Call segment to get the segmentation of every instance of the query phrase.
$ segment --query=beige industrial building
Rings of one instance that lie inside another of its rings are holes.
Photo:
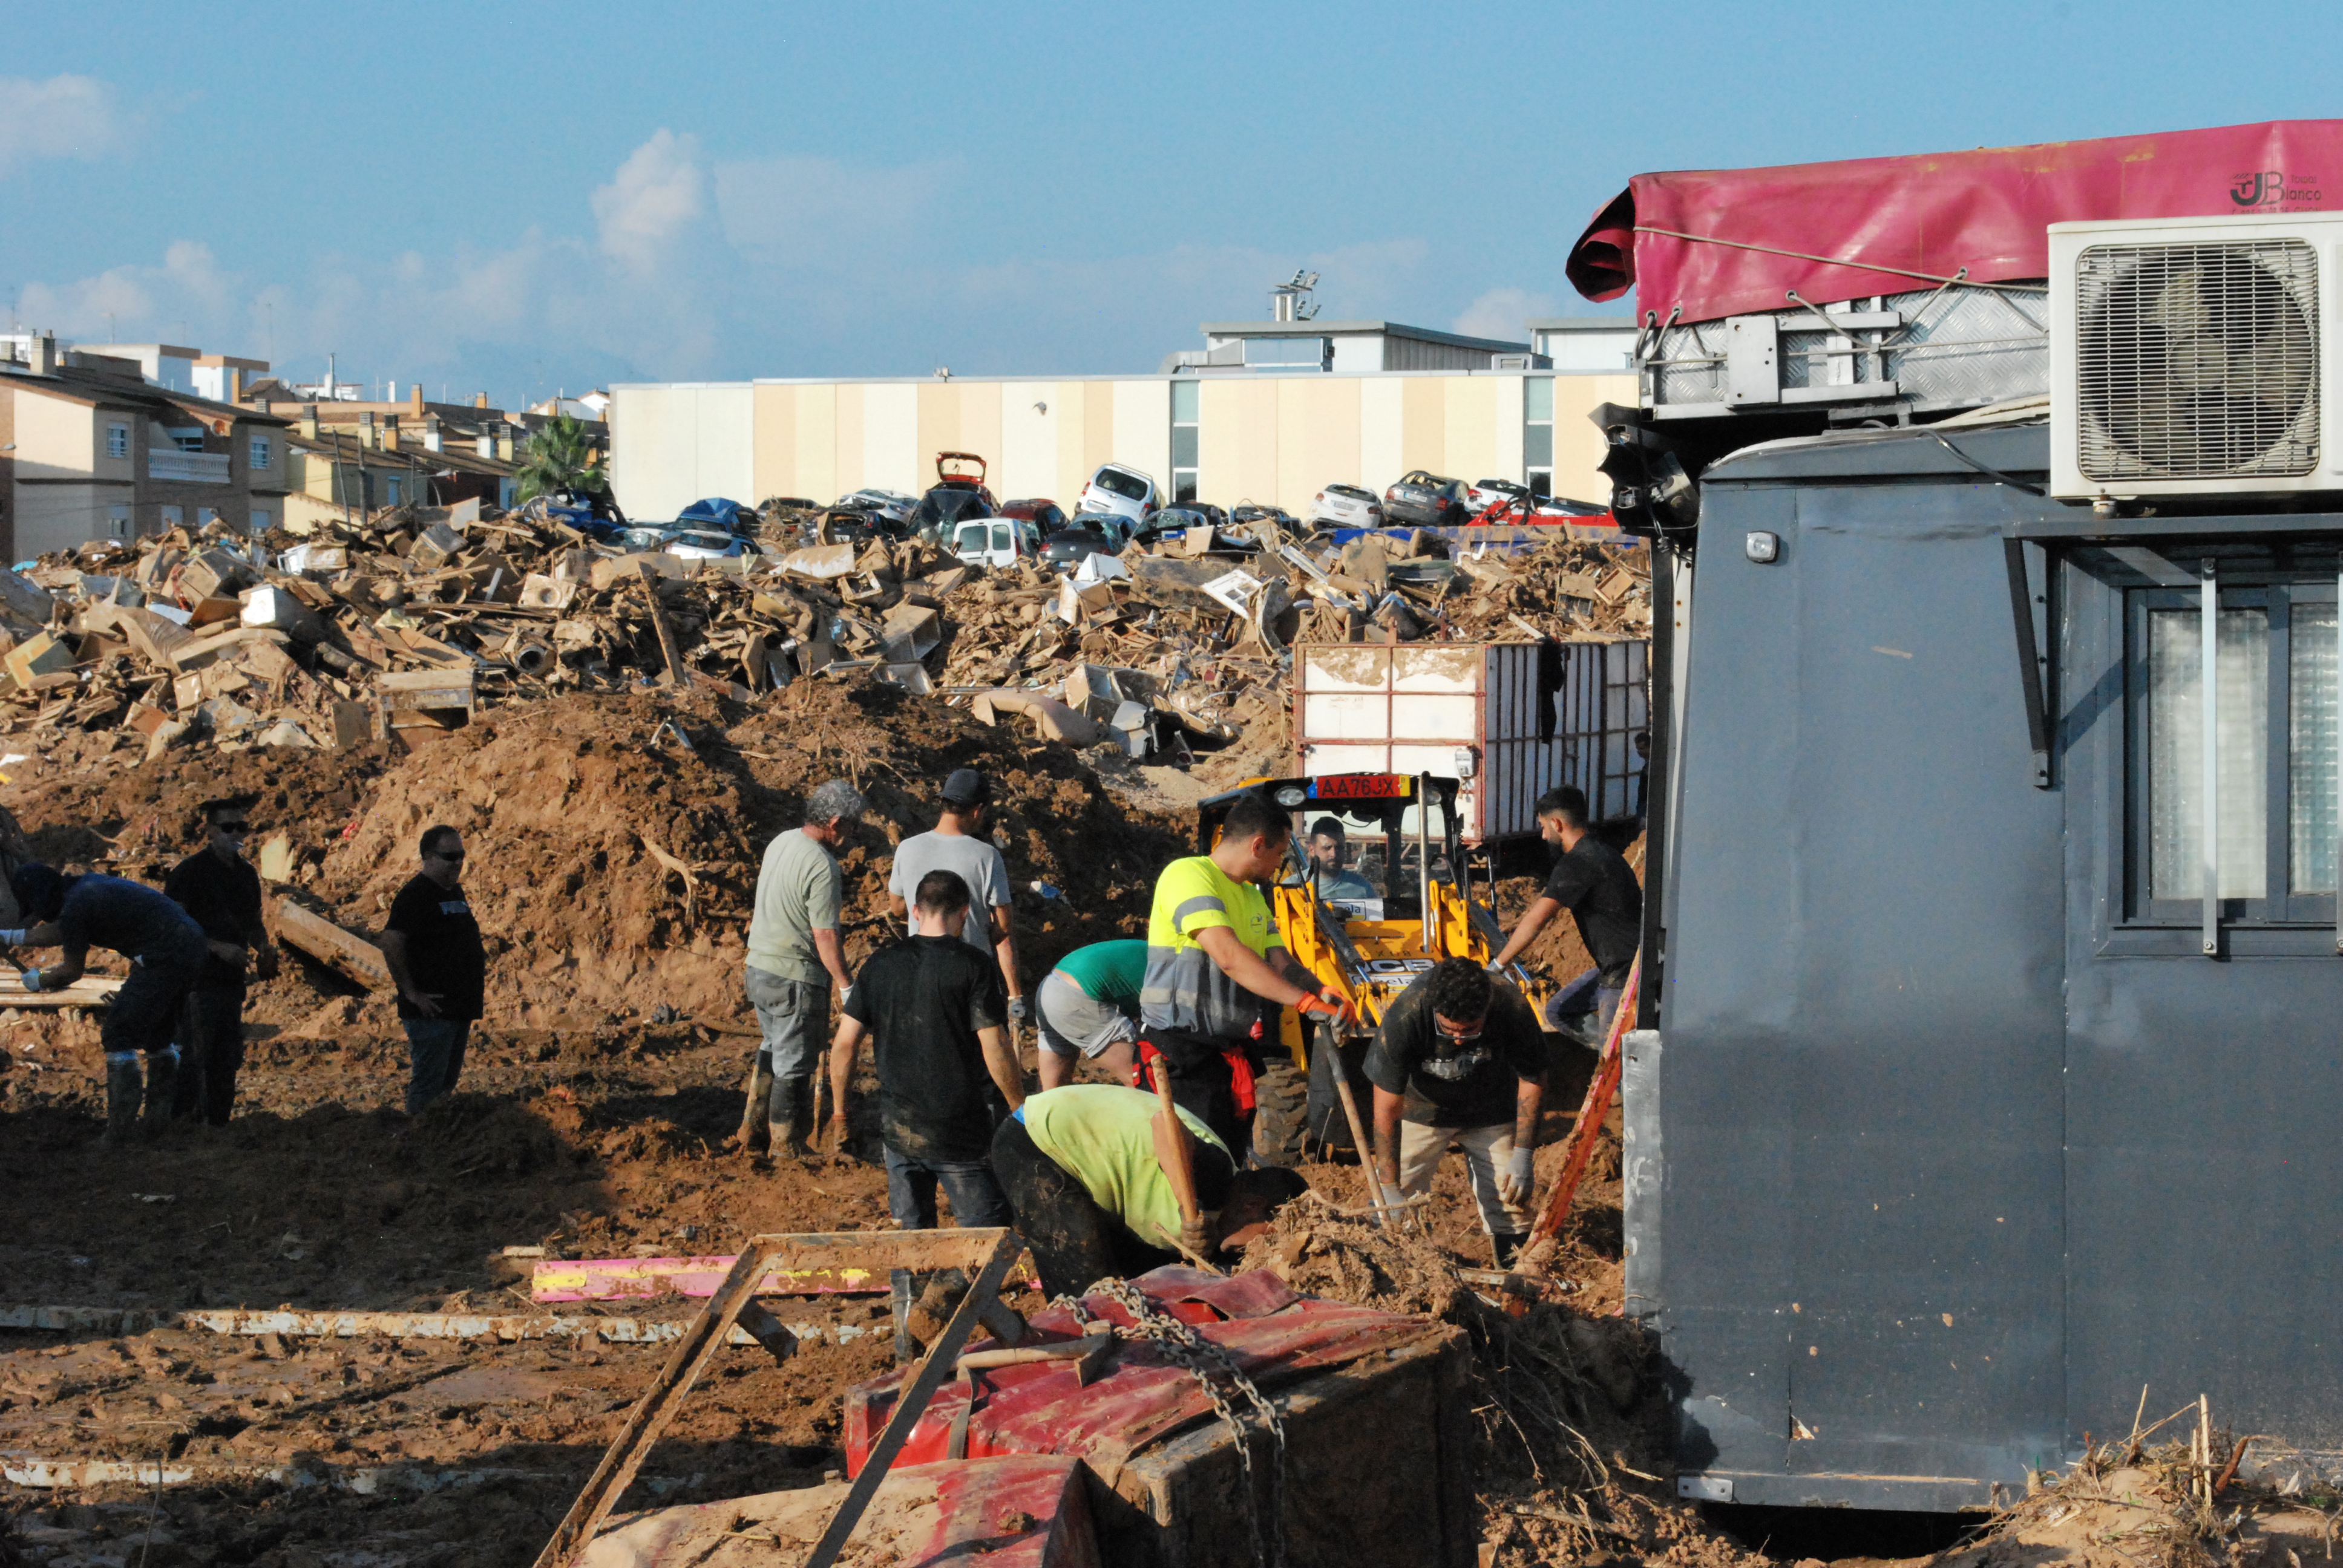
[[[719,495],[750,503],[779,495],[826,502],[866,486],[918,493],[935,482],[935,454],[964,450],[985,457],[997,497],[1049,497],[1071,508],[1094,467],[1110,459],[1147,472],[1172,491],[1227,506],[1251,499],[1302,514],[1320,487],[1337,481],[1381,489],[1414,468],[1466,479],[1503,477],[1570,498],[1606,499],[1601,435],[1585,416],[1602,402],[1635,403],[1637,379],[1620,352],[1614,370],[1546,368],[1547,356],[1483,345],[1490,367],[1363,371],[1186,367],[1177,373],[1126,377],[770,379],[732,383],[618,384],[611,389],[613,489],[629,518],[669,518],[696,498]],[[1632,320],[1590,323],[1624,347],[1634,336]],[[1283,337],[1311,334],[1319,324],[1279,324]]]

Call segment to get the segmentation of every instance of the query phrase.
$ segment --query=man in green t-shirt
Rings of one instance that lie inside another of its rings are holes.
[[[1251,1241],[1281,1205],[1307,1189],[1300,1174],[1282,1168],[1240,1171],[1227,1147],[1197,1116],[1181,1109],[1201,1214],[1197,1227],[1184,1227],[1168,1164],[1177,1157],[1157,1096],[1113,1085],[1073,1085],[1031,1095],[995,1132],[991,1152],[992,1170],[1016,1213],[1016,1231],[1031,1248],[1046,1297],[1081,1292],[1101,1278],[1130,1278],[1181,1259],[1181,1247],[1205,1256]]]
[[[1138,939],[1091,943],[1066,956],[1043,981],[1035,995],[1041,1051],[1038,1061],[1041,1088],[1045,1091],[1071,1083],[1078,1059],[1093,1060],[1118,1082],[1129,1083],[1134,1060],[1133,1045],[1148,955],[1148,943]]]
[[[851,990],[839,938],[844,879],[831,851],[865,811],[864,797],[847,781],[832,779],[818,786],[808,798],[804,826],[776,835],[762,857],[746,953],[745,987],[759,1020],[762,1043],[756,1056],[738,1142],[748,1152],[780,1151],[803,1156],[815,1113],[815,1078],[827,1040],[833,986],[841,999]]]

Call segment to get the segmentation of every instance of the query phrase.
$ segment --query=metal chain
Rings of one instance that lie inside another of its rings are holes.
[[[1191,1325],[1157,1309],[1135,1286],[1121,1279],[1103,1278],[1078,1295],[1062,1295],[1051,1304],[1065,1308],[1079,1325],[1087,1327],[1099,1321],[1084,1306],[1082,1298],[1095,1293],[1124,1308],[1133,1321],[1129,1328],[1115,1327],[1119,1338],[1150,1340],[1197,1379],[1212,1406],[1234,1437],[1243,1481],[1254,1561],[1259,1568],[1284,1568],[1284,1492],[1286,1432],[1276,1407],[1221,1347],[1202,1337]],[[1222,1379],[1250,1404],[1272,1439],[1266,1533],[1254,1486],[1253,1466],[1244,1419],[1229,1399]]]

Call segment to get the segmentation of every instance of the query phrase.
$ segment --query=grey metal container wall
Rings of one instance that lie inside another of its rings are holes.
[[[1824,306],[1820,311],[1798,308],[1669,327],[1642,340],[1642,402],[1660,420],[1803,410],[1854,418],[1963,409],[2047,392],[2046,286],[1956,286]]]
[[[2202,957],[2189,920],[2153,920],[2127,902],[2126,602],[2172,559],[2217,548],[2240,573],[2262,561],[2333,575],[2343,517],[2166,518],[2104,525],[1983,477],[1924,433],[1878,431],[1750,448],[1708,471],[1664,871],[1664,980],[1658,1029],[1631,1037],[1627,1085],[1629,1307],[1655,1326],[1677,1402],[1680,1491],[1743,1503],[1953,1509],[2022,1494],[2029,1471],[2072,1462],[2084,1434],[2127,1432],[2146,1383],[2151,1417],[2207,1393],[2218,1423],[2319,1451],[2343,1450],[2336,1231],[2343,1211],[2343,979],[2329,896],[2296,922],[2227,932],[2219,958]],[[2055,672],[2048,787],[2036,787],[2006,539],[2047,541],[2024,598],[2043,598]],[[2041,427],[1946,432],[1971,459],[2030,478],[2047,466]],[[1747,534],[1777,535],[1778,560],[1747,558]]]

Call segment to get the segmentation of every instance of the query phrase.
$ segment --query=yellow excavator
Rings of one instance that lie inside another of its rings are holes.
[[[1503,930],[1487,900],[1494,886],[1485,854],[1462,845],[1455,806],[1459,781],[1430,775],[1342,774],[1303,779],[1259,779],[1198,803],[1197,849],[1209,853],[1232,805],[1248,795],[1266,795],[1295,822],[1286,863],[1270,894],[1279,930],[1297,962],[1351,1000],[1360,1022],[1342,1040],[1322,1020],[1306,1030],[1293,1010],[1274,1009],[1277,1044],[1257,1085],[1254,1151],[1262,1162],[1292,1166],[1311,1149],[1346,1150],[1355,1142],[1340,1087],[1346,1081],[1362,1111],[1370,1101],[1361,1063],[1387,1008],[1409,983],[1441,960],[1461,956],[1486,964],[1503,943]],[[1543,1018],[1554,987],[1515,965],[1508,975]],[[1313,831],[1329,818],[1341,829],[1339,836]]]

